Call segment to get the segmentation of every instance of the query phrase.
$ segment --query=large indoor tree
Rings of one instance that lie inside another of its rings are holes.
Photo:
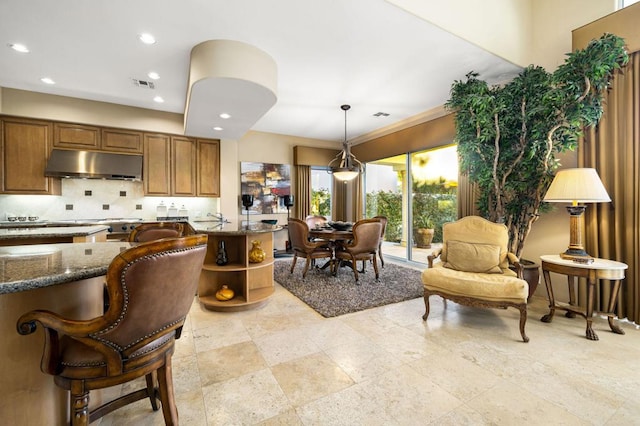
[[[568,150],[574,150],[584,127],[597,125],[603,113],[603,94],[609,87],[614,71],[629,62],[623,39],[611,34],[606,34],[593,41],[584,49],[567,54],[566,61],[551,74],[539,66],[529,66],[507,84],[500,86],[490,86],[473,72],[467,74],[465,81],[454,81],[446,107],[455,112],[456,140],[461,163],[461,169],[478,188],[478,209],[483,216],[492,221],[505,224],[509,230],[509,249],[520,258],[526,237],[544,204],[542,200],[559,165],[556,154]]]

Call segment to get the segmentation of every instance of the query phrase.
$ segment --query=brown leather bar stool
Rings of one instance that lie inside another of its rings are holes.
[[[180,222],[147,222],[136,226],[130,233],[128,238],[129,242],[146,242],[166,238],[173,238],[193,234],[193,228],[188,224]]]
[[[45,334],[44,350],[40,367],[43,373],[53,375],[57,386],[70,391],[71,425],[84,425],[134,401],[149,398],[153,410],[158,410],[158,397],[161,402],[165,425],[178,425],[178,414],[174,399],[171,361],[176,339],[180,337],[185,319],[193,302],[207,247],[207,235],[194,235],[188,237],[160,240],[141,244],[122,252],[111,263],[106,274],[106,283],[111,303],[108,310],[103,316],[87,320],[71,320],[48,311],[31,311],[21,316],[17,324],[18,333],[26,335],[35,332],[38,324],[43,327]],[[111,401],[89,412],[89,391],[122,384],[143,376],[146,376],[146,387]]]

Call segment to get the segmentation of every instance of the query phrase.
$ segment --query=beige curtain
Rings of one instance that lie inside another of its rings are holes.
[[[364,217],[363,206],[363,196],[362,191],[364,178],[362,173],[357,178],[351,181],[343,181],[333,178],[332,212],[332,219],[338,221],[345,221],[354,222]]]
[[[592,256],[625,262],[629,267],[621,288],[616,313],[621,318],[626,318],[640,325],[640,51],[631,55],[630,61],[623,71],[616,74],[612,88],[607,94],[605,104],[605,114],[597,127],[586,132],[584,140],[580,142],[578,160],[580,167],[591,167],[597,170],[612,200],[611,203],[592,204],[588,206],[585,219],[586,225],[586,249]],[[605,282],[596,290],[596,310],[605,310],[610,297],[611,283]],[[586,293],[585,283],[581,283],[579,291],[580,300],[582,303]]]
[[[290,216],[303,219],[310,214],[311,198],[311,167],[307,165],[296,165],[296,183],[294,199],[294,210]]]
[[[476,184],[472,183],[467,175],[460,172],[458,174],[458,192],[457,196],[458,210],[458,218],[461,218],[472,215],[479,215],[477,207],[477,188]]]

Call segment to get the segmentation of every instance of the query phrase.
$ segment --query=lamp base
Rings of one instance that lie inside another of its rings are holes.
[[[566,260],[570,260],[577,263],[586,264],[590,264],[594,262],[594,258],[589,255],[583,250],[571,249],[567,249],[564,253],[560,253],[560,257]]]

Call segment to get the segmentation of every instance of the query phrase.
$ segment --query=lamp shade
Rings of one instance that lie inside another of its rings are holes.
[[[547,202],[589,203],[606,202],[610,202],[611,200],[595,169],[591,168],[572,168],[558,171],[543,200]]]

